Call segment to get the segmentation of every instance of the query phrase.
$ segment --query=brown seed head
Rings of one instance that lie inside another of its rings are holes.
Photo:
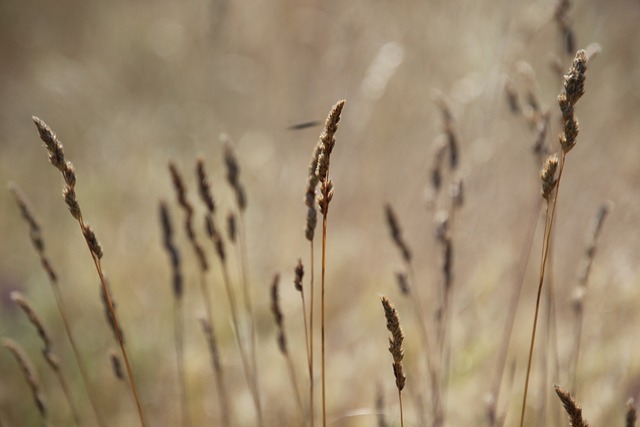
[[[286,337],[284,330],[283,319],[283,315],[279,303],[279,274],[275,274],[271,287],[271,310],[274,316],[276,324],[278,331],[278,335],[277,339],[280,351],[284,354],[287,354],[287,350]]]
[[[41,318],[36,312],[32,305],[29,302],[20,292],[14,291],[10,293],[10,297],[13,302],[20,307],[20,308],[27,316],[32,325],[36,328],[37,332],[41,339],[44,345],[43,354],[48,354],[51,350],[52,342],[50,336],[47,331]]]
[[[109,326],[117,342],[124,343],[124,336],[122,331],[116,324],[115,318],[116,314],[115,313],[117,305],[115,301],[111,292],[109,283],[105,276],[105,286],[100,286],[100,294],[104,309],[104,313]],[[113,310],[113,311],[109,309],[109,306],[105,292],[105,288],[109,293],[109,297]]]
[[[582,408],[575,401],[568,392],[563,389],[558,385],[554,385],[554,388],[564,407],[566,412],[569,416],[570,426],[573,427],[589,427],[588,423],[583,419],[582,414]]]
[[[298,261],[294,271],[295,276],[294,279],[294,286],[297,291],[302,292],[303,292],[303,288],[302,284],[304,273],[304,268],[301,259],[298,259]]]
[[[183,282],[180,267],[180,253],[173,240],[173,229],[167,205],[164,201],[160,201],[160,219],[163,237],[163,244],[169,256],[172,270],[172,284],[175,298],[181,298],[183,290]]]
[[[309,241],[313,241],[315,229],[317,224],[317,212],[314,205],[308,208],[307,213],[307,217],[305,231],[305,236]]]
[[[24,350],[18,343],[11,339],[7,338],[2,338],[2,345],[11,352],[18,363],[30,388],[37,408],[46,424],[47,414],[47,410],[45,400],[41,392],[39,380],[35,368]]]
[[[542,182],[542,195],[545,200],[549,200],[550,197],[557,183],[555,176],[557,170],[558,164],[558,157],[556,153],[548,157],[544,164],[540,174]]]
[[[111,350],[109,353],[109,357],[114,375],[118,380],[124,381],[125,379],[124,373],[123,371],[122,364],[118,355],[115,351]]]
[[[215,211],[215,203],[211,191],[209,180],[206,172],[204,163],[204,159],[198,158],[196,166],[196,172],[198,180],[198,188],[201,199],[206,206],[209,213],[213,214]]]
[[[40,137],[49,153],[49,159],[52,165],[62,172],[64,172],[65,166],[65,161],[63,147],[55,134],[44,121],[34,116],[31,116],[37,128]]]
[[[408,277],[406,273],[401,271],[397,271],[399,272],[396,272],[396,278],[400,291],[405,295],[409,295],[410,293],[410,289]]]
[[[236,201],[241,212],[245,210],[247,201],[245,191],[239,180],[239,176],[240,170],[238,161],[231,144],[230,139],[227,135],[221,135],[221,139],[223,140],[224,148],[224,157],[227,174],[227,181],[234,191],[236,197]]]
[[[387,323],[387,329],[390,331],[391,335],[388,348],[393,358],[393,369],[397,387],[400,392],[403,389],[405,384],[406,378],[403,368],[402,362],[404,355],[402,347],[402,343],[404,338],[397,311],[385,296],[381,296],[381,300],[384,310]]]
[[[321,214],[326,217],[328,213],[328,208],[333,196],[333,182],[329,179],[322,182],[321,185],[321,190],[318,196],[318,204]]]
[[[388,202],[385,206],[385,213],[387,222],[391,235],[392,239],[394,243],[400,251],[403,258],[406,262],[411,262],[411,252],[408,246],[404,240],[402,235],[402,231],[399,222],[395,213],[391,205]]]
[[[65,186],[63,190],[63,197],[68,208],[71,214],[76,220],[81,220],[82,216],[81,210],[78,202],[77,201],[75,190],[71,187]]]
[[[102,249],[96,237],[94,232],[90,226],[85,224],[82,228],[82,231],[89,248],[93,255],[95,255],[97,259],[101,259],[103,255]]]

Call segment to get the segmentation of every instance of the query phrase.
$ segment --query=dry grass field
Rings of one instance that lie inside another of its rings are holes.
[[[563,119],[557,99],[578,48],[590,54],[584,94],[574,109],[581,127],[576,146],[567,154],[553,222],[524,425],[569,426],[553,384],[571,391],[591,425],[624,425],[629,397],[640,403],[640,112],[640,3],[630,0],[571,2],[564,18],[558,18],[556,0],[526,2],[475,0],[448,1],[312,0],[61,1],[0,1],[0,183],[14,182],[31,203],[88,378],[83,381],[46,273],[29,239],[29,230],[10,190],[0,194],[0,337],[14,339],[31,359],[46,406],[47,421],[42,419],[8,340],[0,350],[0,426],[134,426],[142,424],[128,381],[115,378],[109,355],[122,353],[105,314],[101,282],[80,229],[61,196],[65,182],[49,160],[31,116],[40,117],[58,136],[78,178],[70,185],[104,252],[99,264],[108,280],[147,426],[225,426],[225,410],[232,426],[322,426],[320,303],[323,217],[319,211],[314,241],[314,417],[309,414],[309,378],[305,331],[310,313],[310,243],[305,237],[307,210],[304,201],[311,157],[331,106],[345,99],[331,155],[330,179],[334,187],[326,224],[326,426],[422,426],[519,425],[542,255],[546,202],[541,195],[540,169],[547,155],[533,152],[539,138],[549,152],[558,152]],[[177,371],[171,264],[163,244],[159,201],[165,201],[181,263],[185,396]],[[76,424],[57,378],[45,361],[37,332],[10,295],[21,291],[43,320],[80,421]],[[403,420],[400,411],[381,294],[396,308],[404,333]],[[204,224],[207,211],[198,194],[196,161],[203,159],[216,205],[215,218],[225,246],[228,283]],[[188,200],[194,208],[193,228],[210,267],[204,276],[184,228],[184,211],[178,206],[169,161],[183,178]],[[225,388],[222,394],[199,318],[207,317],[209,301]],[[239,213],[235,190],[228,182],[224,140],[236,155],[247,208]],[[280,273],[279,302],[290,360],[280,353],[270,290],[276,273]],[[580,288],[594,218],[603,204],[609,210],[596,239],[588,281]],[[407,263],[390,235],[385,206],[391,206],[412,259]],[[293,281],[297,259],[303,260],[306,314]],[[233,244],[226,227],[228,215],[236,217],[239,234]],[[409,295],[398,286],[396,272],[407,273]],[[488,414],[499,385],[495,423]],[[451,197],[456,182],[462,182],[462,201]],[[570,53],[561,26],[575,37]],[[517,112],[509,108],[508,93],[517,95]],[[236,298],[235,316],[228,299],[227,284]],[[434,191],[434,171],[440,171],[440,191]],[[262,422],[256,411],[255,397],[260,399]],[[449,163],[455,145],[458,164]]]

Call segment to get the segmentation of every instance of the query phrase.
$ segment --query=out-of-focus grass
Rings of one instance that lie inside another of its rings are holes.
[[[559,79],[548,64],[562,49],[550,2],[387,2],[205,1],[171,2],[24,2],[7,0],[0,3],[0,100],[0,182],[16,181],[29,196],[41,220],[50,257],[60,275],[61,283],[109,425],[133,425],[135,414],[124,388],[111,377],[106,352],[112,343],[98,297],[98,283],[81,236],[60,197],[62,182],[48,163],[30,116],[40,116],[57,132],[78,172],[78,198],[105,251],[104,267],[109,275],[151,425],[177,424],[178,414],[172,339],[169,270],[160,242],[156,210],[159,197],[174,201],[166,164],[170,157],[191,177],[197,155],[205,156],[223,215],[232,204],[224,179],[219,132],[226,132],[235,140],[249,199],[247,215],[251,275],[258,316],[263,391],[270,421],[294,416],[295,400],[278,398],[290,392],[285,365],[278,354],[269,311],[268,286],[273,272],[280,270],[289,281],[297,257],[307,258],[302,199],[309,157],[320,128],[288,132],[292,123],[323,118],[336,99],[347,98],[331,169],[336,191],[329,218],[328,355],[329,410],[337,425],[372,425],[374,416],[343,417],[373,405],[376,383],[382,383],[391,406],[393,388],[378,292],[391,295],[405,323],[408,367],[421,354],[409,304],[397,292],[393,274],[401,264],[387,236],[382,207],[387,200],[394,204],[416,255],[417,275],[426,296],[436,283],[437,251],[424,195],[441,120],[433,98],[435,89],[450,98],[460,142],[467,202],[456,219],[451,402],[469,409],[449,412],[452,425],[481,421],[510,288],[511,275],[523,241],[527,218],[538,193],[538,168],[530,153],[532,136],[521,118],[509,114],[502,89],[503,76],[510,74],[522,91],[521,61],[529,61],[536,75],[535,91],[552,113],[551,142],[556,144]],[[604,48],[587,73],[586,95],[576,108],[582,130],[565,172],[556,228],[554,269],[562,351],[568,352],[571,332],[570,297],[588,223],[602,201],[612,200],[616,206],[603,232],[589,289],[581,369],[581,403],[593,424],[620,416],[627,396],[640,393],[639,365],[632,352],[639,320],[637,315],[640,208],[638,203],[640,83],[638,8],[633,1],[576,4],[570,12],[579,48],[596,41]],[[38,358],[36,336],[6,297],[13,288],[26,292],[46,319],[68,374],[77,378],[51,294],[9,193],[0,195],[0,334],[19,339],[37,362],[57,425],[67,416],[53,378]],[[194,420],[201,424],[216,412],[208,355],[194,315],[202,310],[197,297],[195,263],[180,232],[187,276],[188,328],[188,373]],[[8,353],[0,353],[0,415],[14,425],[36,425],[28,391]],[[517,365],[510,412],[517,408],[531,318],[536,254],[520,307],[510,359]],[[241,377],[218,272],[214,269],[218,326],[228,377]],[[305,365],[299,302],[292,286],[281,291],[286,325],[302,379]],[[238,425],[251,425],[250,397],[240,379],[233,385]],[[418,418],[416,407],[409,403],[404,416],[414,424]],[[86,405],[78,382],[74,395]],[[192,201],[196,200],[194,180],[190,178]]]

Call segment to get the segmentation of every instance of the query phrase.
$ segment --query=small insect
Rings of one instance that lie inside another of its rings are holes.
[[[311,120],[313,121],[308,121],[297,123],[292,125],[287,128],[289,130],[302,130],[307,128],[319,126],[322,122],[318,120]]]

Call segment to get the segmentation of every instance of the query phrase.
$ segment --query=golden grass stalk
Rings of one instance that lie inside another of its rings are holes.
[[[133,374],[119,324],[103,272],[101,261],[103,254],[102,249],[93,230],[84,220],[75,192],[76,177],[75,170],[71,162],[65,160],[63,146],[53,131],[40,119],[34,116],[33,120],[38,130],[40,137],[49,153],[50,163],[59,170],[63,176],[65,183],[63,191],[63,197],[71,214],[78,222],[82,233],[85,239],[101,283],[101,287],[109,314],[109,316],[113,323],[114,330],[126,368],[131,392],[137,409],[140,422],[143,427],[146,425],[143,411]]]
[[[579,272],[577,285],[575,291],[573,307],[575,318],[574,346],[572,352],[573,356],[572,369],[571,389],[573,393],[577,393],[577,377],[579,357],[583,327],[584,309],[584,300],[587,290],[587,286],[596,251],[598,238],[602,229],[603,223],[609,212],[610,206],[604,203],[599,209],[593,221],[587,239],[587,243],[583,261]]]
[[[587,57],[584,50],[579,50],[568,73],[564,77],[564,85],[558,98],[563,120],[563,130],[559,137],[561,152],[559,164],[556,156],[551,156],[544,165],[541,172],[542,186],[542,196],[547,202],[547,206],[538,288],[535,310],[523,397],[520,426],[524,427],[524,421],[527,397],[536,333],[540,303],[549,251],[551,234],[553,227],[561,179],[564,168],[566,154],[575,146],[578,133],[578,122],[574,114],[574,108],[576,103],[584,93],[585,74],[587,67]],[[559,169],[557,180],[555,176],[556,169]]]
[[[81,423],[79,413],[73,402],[68,385],[60,367],[59,360],[52,350],[52,341],[49,334],[44,325],[44,323],[31,304],[20,292],[15,291],[10,294],[11,300],[26,314],[31,324],[36,328],[37,332],[43,343],[42,353],[45,360],[55,374],[60,385],[66,400],[69,406],[70,411],[76,425],[80,427]]]
[[[336,103],[332,108],[325,122],[325,128],[321,135],[316,149],[318,153],[317,160],[317,166],[315,170],[317,181],[320,185],[320,192],[317,197],[318,206],[323,216],[322,239],[321,289],[321,361],[322,383],[322,395],[323,427],[326,427],[326,363],[325,340],[325,295],[326,273],[326,256],[327,224],[329,205],[333,196],[333,184],[329,176],[330,156],[335,144],[335,139],[334,137],[340,117],[345,101],[341,100]]]
[[[278,273],[274,277],[271,287],[271,310],[274,316],[277,329],[277,340],[279,349],[286,361],[293,390],[299,410],[301,418],[304,420],[304,412],[301,395],[299,389],[296,375],[292,359],[288,350],[286,334],[284,327],[284,317],[280,307],[279,294],[279,283],[280,277]]]
[[[391,334],[389,341],[389,345],[388,349],[393,358],[393,371],[398,392],[401,426],[404,426],[403,417],[402,394],[401,394],[406,382],[406,377],[402,362],[404,355],[402,345],[404,337],[397,311],[385,296],[381,296],[381,301],[387,322],[387,328]]]
[[[162,200],[160,203],[160,220],[164,247],[169,257],[172,273],[173,305],[174,329],[174,342],[176,354],[176,364],[179,386],[182,426],[187,427],[191,425],[188,409],[187,391],[184,364],[184,324],[183,291],[183,278],[181,270],[181,264],[180,253],[173,239],[173,228],[167,204]]]
[[[201,158],[197,163],[196,167],[196,171],[200,196],[207,209],[205,217],[205,223],[206,233],[212,242],[221,266],[226,291],[229,303],[235,337],[238,346],[245,378],[251,392],[255,407],[259,425],[263,425],[263,419],[260,402],[260,398],[255,375],[249,363],[247,352],[244,346],[240,331],[240,325],[238,317],[238,310],[234,292],[230,281],[224,243],[215,222],[215,205],[211,191],[208,177],[204,166],[204,162]],[[215,337],[212,320],[208,320],[208,326],[211,333],[211,337]],[[229,421],[228,409],[224,408],[223,415],[223,419]],[[203,327],[208,337],[207,326],[203,321]],[[221,394],[223,389],[223,383],[221,381],[219,386]],[[238,200],[244,200],[240,195]],[[210,345],[211,350],[215,347]],[[216,363],[214,360],[214,371]],[[217,375],[221,378],[221,374]]]
[[[31,361],[22,347],[15,341],[9,338],[2,338],[2,345],[11,352],[18,363],[29,386],[36,406],[43,420],[45,426],[49,426],[47,408],[45,400],[41,390],[39,379],[35,369]]]
[[[240,252],[241,276],[245,314],[246,314],[250,338],[250,342],[249,351],[251,360],[253,392],[260,426],[264,425],[262,410],[259,381],[259,372],[257,364],[257,358],[256,349],[257,343],[255,327],[255,319],[250,289],[250,284],[248,260],[248,247],[247,243],[245,213],[247,205],[247,199],[245,190],[239,179],[240,171],[239,163],[233,150],[229,137],[223,134],[221,137],[224,143],[224,157],[227,175],[227,180],[234,193],[239,214],[238,228],[239,240],[238,248]],[[230,235],[236,236],[235,220],[228,220]]]
[[[569,417],[569,423],[571,427],[589,427],[589,425],[582,415],[582,409],[580,405],[578,405],[570,394],[570,393],[565,390],[558,385],[554,385],[554,388],[566,411]]]

